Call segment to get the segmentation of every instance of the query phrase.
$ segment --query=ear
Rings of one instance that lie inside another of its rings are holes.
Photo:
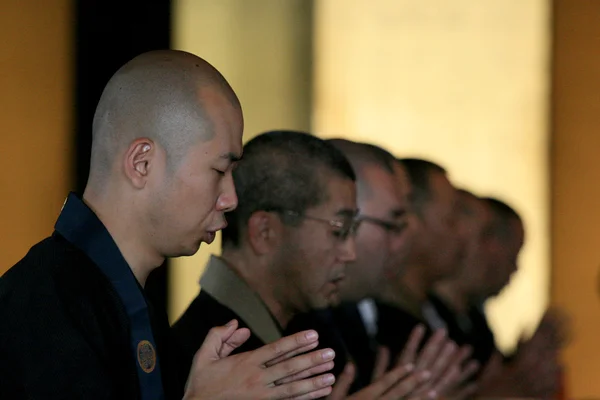
[[[145,187],[148,177],[149,172],[152,166],[152,162],[156,154],[156,146],[154,142],[147,138],[140,138],[131,143],[125,154],[124,165],[125,174],[129,179],[133,186],[138,189]]]
[[[276,214],[263,211],[257,211],[250,216],[247,226],[247,240],[256,254],[263,255],[272,251],[278,244],[280,240],[283,228],[283,224],[278,215]]]

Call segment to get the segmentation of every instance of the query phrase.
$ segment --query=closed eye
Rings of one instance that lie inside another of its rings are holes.
[[[214,169],[219,175],[224,176],[226,173],[226,171],[222,171],[218,169]]]

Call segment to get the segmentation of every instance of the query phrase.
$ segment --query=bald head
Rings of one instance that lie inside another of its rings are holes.
[[[133,59],[116,72],[105,87],[94,116],[91,166],[90,171],[90,184],[99,183],[105,180],[115,165],[115,161],[133,141],[139,138],[146,138],[156,143],[166,154],[168,166],[174,167],[191,145],[198,141],[208,141],[214,137],[214,122],[211,116],[211,108],[220,107],[225,103],[239,110],[240,104],[235,94],[225,79],[214,67],[204,60],[192,54],[180,51],[164,50],[145,53]]]
[[[402,262],[409,242],[405,233],[407,218],[407,203],[404,193],[406,189],[400,165],[390,153],[383,149],[370,144],[352,142],[344,139],[333,139],[328,141],[341,150],[350,162],[357,176],[357,203],[360,211],[359,218],[361,222],[356,235],[356,260],[346,266],[346,278],[340,289],[341,298],[346,301],[358,301],[366,297],[375,297],[380,294],[386,282],[396,270],[396,262]]]
[[[357,176],[357,182],[358,196],[369,196],[374,193],[371,186],[372,180],[367,176],[369,173],[369,169],[375,168],[386,172],[393,175],[395,171],[394,167],[395,161],[395,157],[385,150],[375,145],[364,143],[359,143],[343,139],[330,139],[327,141],[343,152],[350,162]]]

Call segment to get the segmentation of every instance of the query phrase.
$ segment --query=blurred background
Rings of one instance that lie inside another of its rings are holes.
[[[0,214],[0,275],[21,258],[33,244],[50,234],[68,190],[82,191],[87,178],[93,113],[105,83],[122,64],[144,51],[168,47],[190,51],[206,59],[224,74],[240,97],[246,119],[245,140],[265,130],[284,128],[309,131],[322,137],[342,137],[377,143],[399,156],[419,156],[445,165],[456,185],[507,200],[522,213],[528,232],[518,274],[501,296],[486,305],[500,348],[508,350],[534,329],[548,304],[566,309],[572,319],[572,340],[565,353],[568,396],[579,398],[600,397],[600,234],[600,167],[597,163],[600,141],[600,0],[173,0],[137,1],[109,0],[0,0]],[[176,319],[199,290],[198,280],[209,253],[219,253],[219,239],[193,257],[172,260],[155,272],[150,288],[153,296],[167,306],[172,320]]]

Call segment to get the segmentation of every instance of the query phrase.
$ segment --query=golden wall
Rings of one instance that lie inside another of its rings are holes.
[[[218,0],[175,0],[173,6],[173,48],[190,51],[208,60],[226,77],[240,98],[244,113],[245,122],[244,141],[263,131],[274,129],[295,129],[308,131],[310,127],[311,53],[311,26],[312,0]],[[203,245],[196,256],[172,260],[170,272],[170,288],[173,293],[169,307],[171,320],[178,318],[199,291],[198,281],[210,253],[220,253],[220,234],[211,246]]]
[[[499,196],[515,206],[523,215],[527,229],[527,242],[520,261],[520,270],[506,290],[488,305],[491,322],[500,346],[506,350],[514,345],[518,337],[537,323],[549,298],[549,181],[547,148],[549,139],[547,116],[549,87],[550,3],[546,0],[501,0],[485,1],[463,0],[433,0],[425,2],[406,0],[323,0],[315,4],[315,65],[314,132],[324,136],[342,136],[380,144],[400,156],[418,156],[437,161],[447,168],[454,182],[478,193]]]
[[[72,18],[71,2],[67,0],[46,0],[43,7],[37,1],[0,0],[0,55],[0,195],[0,275],[22,258],[32,245],[50,234],[71,183],[71,128],[73,55],[71,46]]]
[[[552,267],[552,302],[564,308],[571,314],[573,326],[571,344],[564,355],[568,366],[568,389],[573,398],[600,398],[600,284],[600,236],[597,229],[600,224],[600,166],[598,154],[600,146],[600,2],[593,0],[556,0],[554,14],[554,35],[552,118],[553,133],[552,148]]]

